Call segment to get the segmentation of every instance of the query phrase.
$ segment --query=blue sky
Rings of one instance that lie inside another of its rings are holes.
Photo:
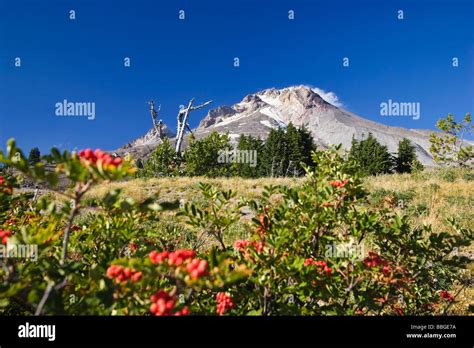
[[[459,117],[473,110],[474,82],[474,0],[362,0],[358,1],[326,0],[240,0],[230,1],[214,0],[134,1],[0,0],[0,141],[2,145],[12,136],[25,150],[37,145],[44,152],[54,145],[64,148],[96,147],[114,149],[146,132],[152,124],[145,101],[153,99],[162,106],[161,119],[174,128],[178,106],[195,97],[198,103],[212,98],[214,106],[235,104],[246,95],[265,88],[307,84],[335,93],[347,109],[362,116],[385,124],[413,128],[433,128],[436,120],[450,112]],[[380,103],[389,100],[421,103],[421,118],[416,121],[407,117],[380,117]],[[84,117],[55,117],[55,103],[65,100],[96,103],[96,118],[91,121]],[[208,109],[192,114],[191,126],[196,126]],[[123,57],[131,57],[131,68],[123,67]],[[350,68],[342,67],[342,57],[350,57]],[[14,67],[14,57],[21,57],[22,67]],[[178,20],[179,9],[185,10],[186,20]],[[405,20],[397,20],[398,9],[404,10]],[[233,57],[240,57],[240,68],[233,67]],[[452,68],[452,57],[459,57],[459,67]],[[288,20],[288,10],[295,10],[295,20]],[[76,10],[76,20],[69,20],[70,9]]]

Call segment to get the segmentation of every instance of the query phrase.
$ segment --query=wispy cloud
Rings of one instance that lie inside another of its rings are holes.
[[[337,107],[342,107],[343,103],[339,100],[338,96],[333,92],[327,92],[317,87],[310,86],[311,89],[327,102]]]

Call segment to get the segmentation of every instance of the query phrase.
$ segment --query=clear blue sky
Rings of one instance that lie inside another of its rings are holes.
[[[331,0],[214,0],[135,1],[107,0],[94,1],[40,0],[0,0],[0,140],[3,146],[8,138],[14,137],[25,150],[37,145],[44,152],[54,145],[69,149],[86,146],[114,149],[146,132],[152,124],[145,101],[153,99],[162,105],[162,119],[174,128],[178,106],[195,97],[198,102],[214,99],[214,106],[237,103],[245,95],[264,88],[306,84],[335,92],[347,109],[367,118],[387,124],[413,128],[433,128],[436,119],[450,112],[458,116],[473,111],[474,82],[474,0],[377,0],[353,1]],[[389,100],[421,102],[421,117],[418,121],[401,117],[386,118],[379,115],[380,103]],[[96,120],[55,116],[55,103],[64,100],[96,103]],[[195,127],[207,110],[193,114],[191,125]],[[342,57],[350,57],[350,68],[342,67]],[[459,57],[459,68],[451,67],[451,57]],[[130,57],[132,66],[123,68],[123,57]],[[179,9],[186,10],[186,20],[178,20]],[[233,68],[233,57],[240,57],[241,67]],[[21,69],[14,66],[14,57],[22,58]],[[404,10],[405,20],[397,20],[398,9]],[[295,20],[290,21],[287,16],[290,9],[295,10]],[[70,9],[76,10],[76,21],[68,18]]]

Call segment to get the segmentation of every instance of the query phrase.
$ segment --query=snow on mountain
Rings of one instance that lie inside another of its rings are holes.
[[[424,164],[433,165],[434,163],[429,152],[429,131],[423,130],[411,130],[399,127],[391,127],[365,119],[327,101],[330,100],[340,106],[337,96],[314,87],[301,85],[280,89],[270,88],[245,96],[242,101],[231,106],[220,107],[210,111],[195,130],[196,137],[202,137],[214,132],[251,135],[265,139],[271,128],[284,127],[291,122],[296,126],[305,126],[310,130],[318,145],[326,147],[332,144],[342,144],[345,149],[350,149],[353,136],[359,140],[367,136],[370,132],[394,154],[397,150],[398,142],[403,138],[409,138],[416,147],[419,160]],[[315,91],[324,93],[324,98]]]

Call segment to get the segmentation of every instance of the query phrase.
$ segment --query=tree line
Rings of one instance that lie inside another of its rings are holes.
[[[177,155],[173,146],[167,137],[161,142],[146,159],[140,159],[136,161],[138,177],[187,176],[206,176],[213,177],[222,176],[226,177],[235,176],[246,178],[271,177],[297,177],[305,175],[304,166],[312,164],[312,152],[316,150],[316,144],[308,129],[304,126],[296,128],[291,122],[286,128],[272,129],[265,140],[248,135],[241,135],[234,149],[229,135],[215,132],[201,139],[196,139],[192,133],[189,137],[187,147],[181,156]],[[389,152],[387,146],[380,144],[370,132],[366,138],[360,140],[352,139],[351,148],[346,155],[358,164],[361,172],[367,175],[394,173],[407,173],[423,170],[423,166],[417,159],[415,146],[406,138],[399,141],[397,152],[393,154]],[[450,113],[446,118],[439,119],[436,125],[439,131],[430,135],[430,151],[436,164],[449,167],[455,166],[472,168],[474,157],[473,145],[465,141],[465,137],[473,134],[474,127],[469,113],[460,121],[456,121]],[[28,162],[34,164],[42,161],[39,147],[34,147],[29,153]],[[228,156],[221,156],[235,150],[239,150]],[[238,153],[246,155],[236,160]]]
[[[226,177],[235,176],[247,178],[270,177],[299,177],[305,175],[304,167],[312,163],[312,154],[316,149],[316,144],[308,129],[304,126],[296,128],[291,122],[285,129],[281,128],[272,129],[265,140],[248,135],[241,135],[234,149],[229,135],[215,132],[201,139],[197,139],[190,134],[188,145],[182,156],[177,156],[169,139],[165,139],[149,156],[146,160],[137,160],[138,177],[181,176],[204,176],[215,177],[222,176]],[[372,175],[395,172],[404,173],[422,169],[421,163],[417,160],[415,146],[407,139],[403,139],[399,142],[397,154],[391,154],[385,146],[379,143],[370,132],[365,139],[359,140],[353,139],[351,148],[348,153],[348,157],[358,163],[361,171],[367,175]],[[232,156],[223,156],[230,153]],[[223,157],[227,160],[222,161]]]

